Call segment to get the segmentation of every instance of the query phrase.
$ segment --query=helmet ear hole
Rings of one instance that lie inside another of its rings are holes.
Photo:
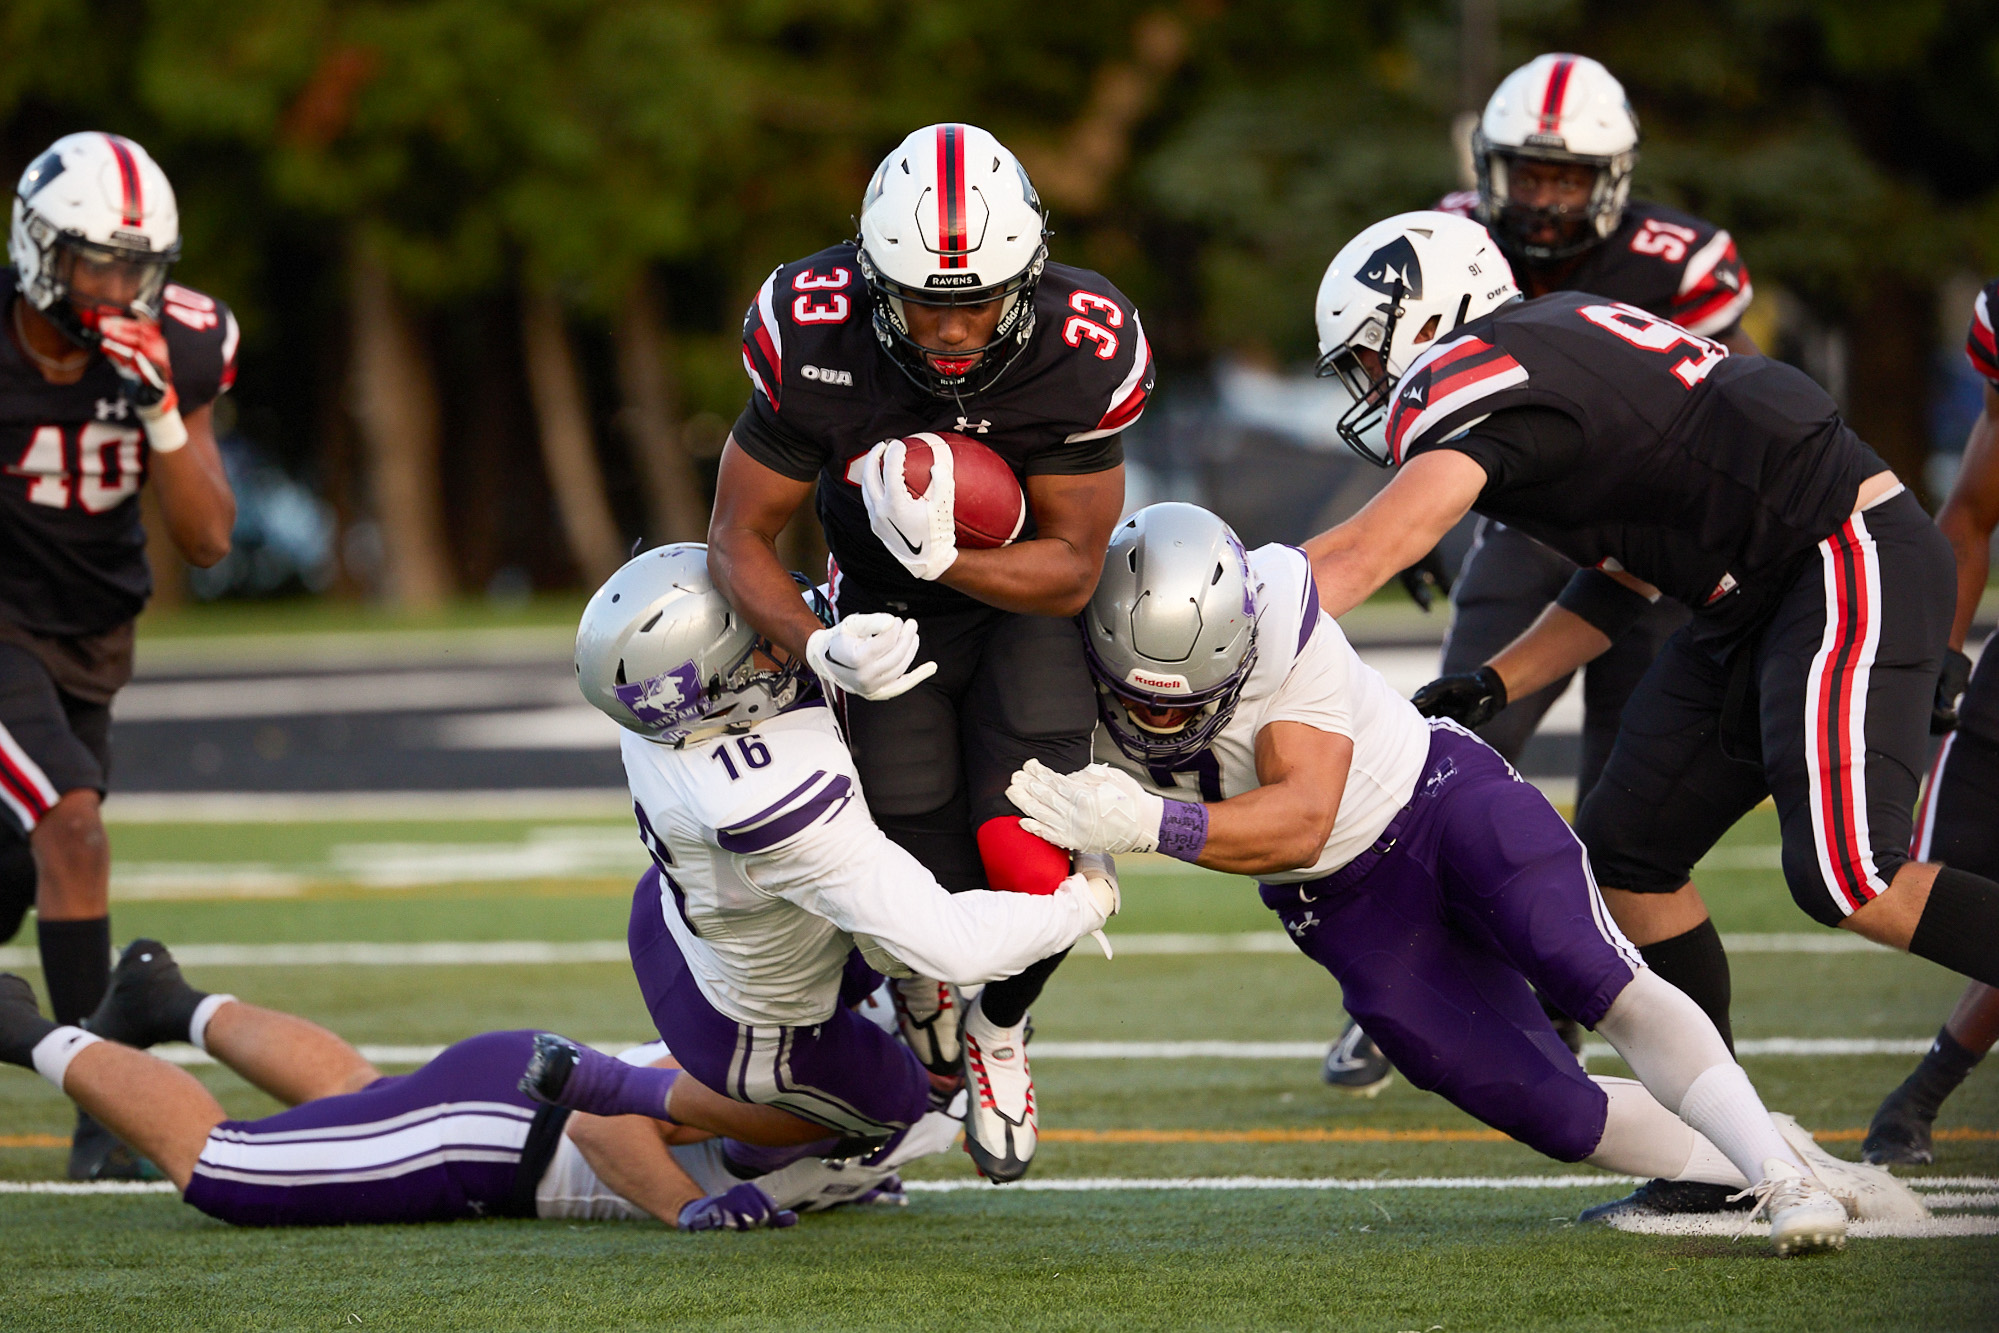
[[[623,685],[629,684],[627,677],[624,660],[620,658],[614,676],[614,684]]]
[[[653,629],[659,622],[665,613],[663,608],[646,621],[639,629],[638,633],[645,633]]]

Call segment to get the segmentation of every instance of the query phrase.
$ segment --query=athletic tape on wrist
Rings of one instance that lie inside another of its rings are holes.
[[[190,1020],[188,1040],[200,1050],[207,1052],[205,1041],[206,1030],[216,1012],[225,1004],[235,1002],[236,997],[230,994],[209,994],[198,1004]]]
[[[177,451],[188,442],[189,435],[182,417],[177,409],[170,409],[144,423],[149,443],[154,452],[165,454]]]
[[[1204,849],[1208,834],[1208,812],[1205,804],[1165,800],[1159,831],[1159,852],[1189,862],[1195,861]]]
[[[79,1027],[67,1025],[58,1027],[42,1038],[32,1050],[32,1060],[36,1071],[61,1091],[67,1069],[81,1051],[91,1045],[99,1043],[104,1039]]]

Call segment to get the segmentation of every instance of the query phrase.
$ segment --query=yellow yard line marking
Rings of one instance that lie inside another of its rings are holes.
[[[0,1148],[66,1148],[70,1146],[70,1137],[47,1134],[19,1134],[17,1135],[0,1135]]]

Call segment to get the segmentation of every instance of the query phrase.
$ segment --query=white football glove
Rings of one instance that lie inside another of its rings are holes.
[[[955,490],[953,457],[949,447],[932,447],[932,470],[924,498],[911,497],[904,478],[905,443],[899,439],[877,443],[865,457],[861,471],[861,489],[872,530],[884,547],[916,578],[932,582],[942,576],[956,559],[954,506]]]
[[[1059,775],[1031,757],[1013,776],[1006,797],[1026,816],[1021,827],[1061,847],[1076,851],[1118,854],[1157,851],[1165,803],[1160,796],[1147,792],[1128,774],[1107,765],[1093,764],[1074,774]]]
[[[925,663],[912,671],[908,669],[920,646],[917,623],[888,613],[867,613],[847,617],[835,625],[815,632],[807,641],[807,660],[819,677],[844,692],[873,701],[893,699],[936,673],[936,662]]]

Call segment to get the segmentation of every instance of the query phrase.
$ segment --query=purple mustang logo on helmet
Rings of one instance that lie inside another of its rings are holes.
[[[614,686],[613,695],[628,707],[641,723],[649,727],[669,728],[697,718],[702,714],[705,703],[704,694],[695,664],[690,661],[668,671],[639,682]]]

